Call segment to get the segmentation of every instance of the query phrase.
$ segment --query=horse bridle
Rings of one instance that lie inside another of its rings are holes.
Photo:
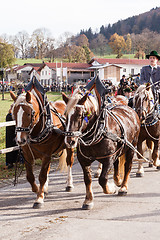
[[[146,97],[147,97],[145,93],[145,96],[141,104],[142,105],[137,108],[134,106],[134,109],[137,113],[140,109],[141,112],[145,112],[146,114],[145,120],[146,119],[154,112],[155,107],[157,103],[157,101],[154,102],[153,101],[153,99],[149,100],[150,101],[148,102],[153,102],[153,106],[152,105],[152,109],[148,112],[148,110],[149,106],[148,105],[146,111],[143,107],[143,102],[144,102]],[[137,94],[139,98],[139,93],[137,93]]]
[[[15,129],[16,133],[19,132],[25,132],[30,134],[33,130],[35,123],[32,128],[33,120],[34,116],[35,118],[35,110],[33,108],[32,104],[26,103],[21,103],[18,105],[23,106],[27,106],[31,108],[31,122],[28,127],[16,127]]]
[[[81,131],[83,127],[83,123],[85,120],[84,121],[85,114],[83,110],[82,115],[82,120],[83,118],[81,126],[79,130],[80,131],[73,131],[75,132],[71,131],[65,131],[64,135],[66,136],[64,137],[78,137],[78,138],[83,135]],[[76,104],[75,107],[79,107],[85,109],[84,105],[82,105]]]

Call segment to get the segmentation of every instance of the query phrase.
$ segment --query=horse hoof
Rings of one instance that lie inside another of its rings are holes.
[[[156,169],[159,170],[160,170],[160,166],[157,166]]]
[[[122,190],[124,191],[119,190],[118,192],[118,196],[126,196],[127,195],[127,191]]]
[[[91,210],[92,209],[94,204],[92,203],[88,204],[83,204],[82,209],[83,210]]]
[[[66,189],[67,192],[72,192],[73,188],[72,186],[67,186]]]
[[[137,172],[136,175],[136,177],[143,177],[144,175],[145,174],[141,172]]]
[[[153,167],[153,164],[151,163],[149,163],[149,167]]]
[[[99,173],[95,173],[94,176],[94,178],[99,178],[100,174],[99,176]]]
[[[33,204],[33,208],[36,209],[40,209],[44,206],[42,205],[44,204],[36,202]]]

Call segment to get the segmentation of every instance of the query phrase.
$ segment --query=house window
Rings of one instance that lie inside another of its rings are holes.
[[[126,72],[126,68],[125,69],[124,67],[123,72]]]
[[[134,69],[131,69],[131,75],[134,75]]]
[[[91,77],[94,77],[94,72],[91,72]]]
[[[45,75],[47,75],[47,71],[45,71]]]
[[[44,75],[44,71],[42,71],[42,77]]]

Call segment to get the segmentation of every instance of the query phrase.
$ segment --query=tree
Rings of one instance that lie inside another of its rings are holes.
[[[95,50],[96,54],[104,55],[105,50],[107,45],[107,40],[103,34],[98,34],[98,36],[94,39],[92,40],[90,44],[90,48]]]
[[[117,54],[116,58],[119,58],[123,55],[122,52],[123,51],[126,49],[126,43],[123,36],[119,36],[116,32],[115,34],[113,34],[110,38],[109,44],[115,54]]]
[[[14,55],[13,46],[10,44],[2,42],[0,42],[0,68],[2,68],[11,67],[13,64],[15,60]]]
[[[55,39],[51,38],[48,37],[47,39],[46,46],[46,50],[45,57],[49,58],[50,63],[51,62],[54,62],[55,54],[55,46],[54,48],[55,43]]]
[[[79,36],[76,40],[76,44],[77,46],[81,46],[81,47],[85,46],[89,47],[89,44],[88,39],[85,34],[83,34],[79,35]]]
[[[126,49],[127,53],[130,53],[132,48],[132,42],[130,34],[128,32],[126,42]]]
[[[21,54],[22,59],[27,58],[27,57],[29,50],[29,44],[30,40],[29,35],[26,31],[21,31],[23,32],[19,32],[15,37],[15,41],[16,45],[19,50]]]
[[[45,55],[46,48],[47,42],[46,44],[47,38],[48,36],[49,38],[50,32],[45,28],[38,28],[40,29],[36,29],[33,33],[31,39],[31,45],[32,49],[36,50],[35,51],[35,54],[38,59],[42,59]]]
[[[89,48],[90,47],[84,46],[83,47],[84,51],[85,49],[85,53],[86,61],[89,62],[94,55],[93,54]]]

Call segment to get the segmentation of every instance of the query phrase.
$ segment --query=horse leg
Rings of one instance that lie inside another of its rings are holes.
[[[148,159],[152,161],[152,155],[154,147],[154,142],[150,140],[146,140],[146,142],[148,149]],[[153,167],[153,163],[149,163],[149,167]]]
[[[28,159],[24,158],[26,159],[25,163],[26,171],[26,177],[32,188],[32,192],[38,193],[39,188],[38,187],[35,181],[35,177],[33,173],[33,167],[32,163],[30,163]]]
[[[127,194],[128,186],[128,180],[129,176],[132,166],[132,160],[134,155],[134,151],[130,149],[127,149],[125,155],[125,172],[123,181],[121,187],[118,192],[118,195],[121,196],[125,196]]]
[[[143,165],[141,161],[139,161],[138,164],[138,169],[136,173],[136,177],[143,177],[144,175],[144,170]],[[142,154],[140,155],[143,155],[142,142],[143,141],[138,141],[137,148],[138,152]],[[137,154],[138,159],[140,159],[140,156]]]
[[[82,206],[83,211],[84,210],[88,210],[92,209],[94,204],[93,203],[93,196],[92,185],[91,168],[90,169],[91,162],[87,162],[85,158],[82,157],[79,153],[79,151],[77,151],[77,154],[78,160],[82,168],[84,176],[84,180],[86,188],[86,195],[85,200]]]
[[[98,165],[98,168],[94,175],[94,178],[99,178],[100,175],[102,170],[102,164],[100,162]]]
[[[73,184],[72,169],[72,168],[74,161],[74,149],[70,148],[65,149],[67,150],[67,156],[66,160],[68,169],[67,182],[66,190],[67,192],[71,192],[74,187]]]
[[[50,167],[50,163],[48,168],[47,175],[47,179],[44,186],[44,194],[45,196],[48,195],[48,187],[49,179],[48,175],[49,177]]]
[[[160,169],[160,165],[159,154],[159,150],[158,152],[159,148],[159,141],[154,141],[154,147],[152,155],[153,161],[153,165],[157,167],[157,169]]]
[[[122,180],[119,173],[119,159],[117,159],[114,163],[114,175],[113,176],[114,182],[116,185],[116,186],[120,187],[122,183]]]
[[[47,158],[46,160],[46,158],[42,160],[42,164],[41,169],[39,176],[39,180],[40,184],[38,193],[37,194],[37,198],[33,206],[33,208],[39,209],[40,208],[41,208],[44,202],[44,187],[47,180],[47,175],[50,164],[50,157],[49,159]],[[48,192],[48,189],[47,190]]]
[[[115,184],[113,183],[108,183],[108,173],[111,167],[111,163],[110,165],[109,161],[108,161],[102,164],[102,170],[101,174],[99,178],[99,183],[103,189],[103,192],[106,194],[111,194],[115,193],[116,189],[115,191]]]

